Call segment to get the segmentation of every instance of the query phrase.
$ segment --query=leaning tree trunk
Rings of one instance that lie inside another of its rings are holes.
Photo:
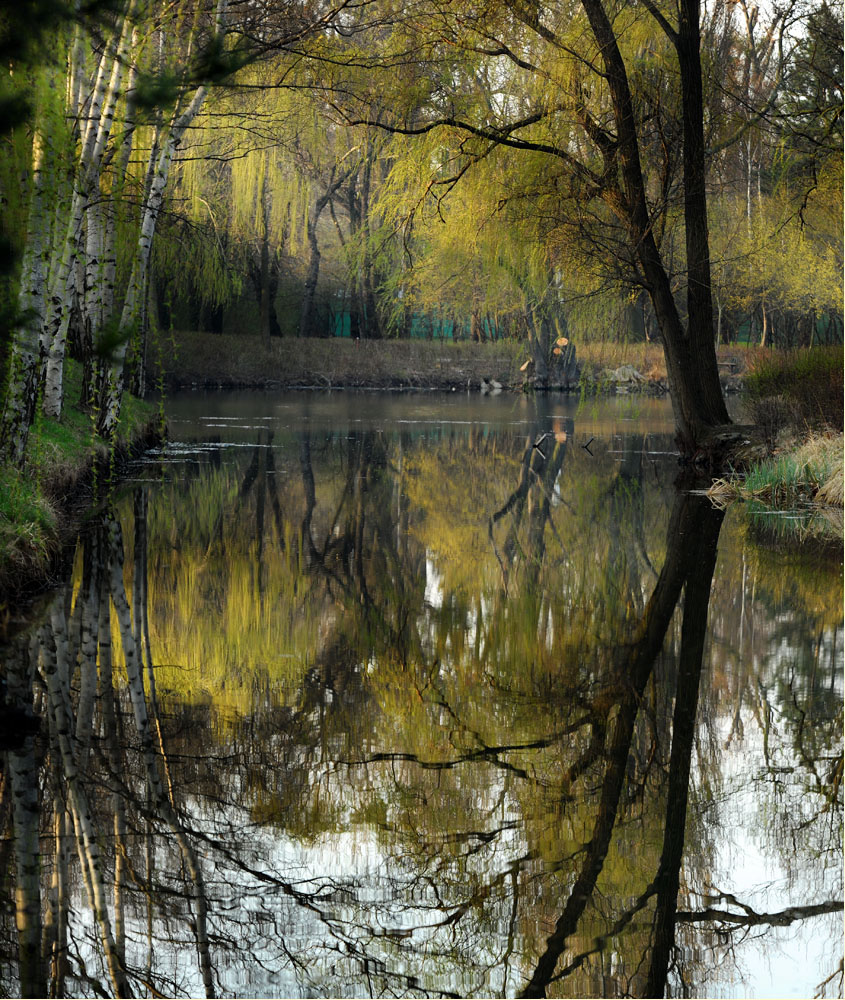
[[[322,212],[329,200],[327,194],[317,199],[312,216],[308,219],[307,234],[310,251],[309,261],[306,273],[300,317],[299,332],[299,337],[307,337],[311,335],[313,308],[319,274],[321,255],[317,235],[317,226]]]
[[[40,811],[38,770],[35,757],[34,736],[28,734],[23,742],[8,753],[8,772],[12,796],[12,822],[14,841],[16,873],[15,892],[15,918],[17,930],[21,997],[41,997],[46,995],[46,978],[41,946],[41,856],[39,842],[39,821]],[[33,696],[32,665],[23,644],[19,641],[5,659],[8,694],[17,711],[31,712]]]
[[[160,154],[145,206],[132,269],[120,323],[122,339],[113,352],[110,364],[105,372],[100,395],[100,416],[98,429],[103,438],[110,439],[114,434],[119,416],[125,380],[125,362],[128,339],[137,326],[142,313],[147,285],[146,280],[153,240],[174,153],[188,127],[199,112],[207,92],[207,87],[203,84],[196,91],[186,110],[174,121]]]
[[[153,240],[173,157],[186,131],[200,111],[208,89],[204,83],[196,89],[187,107],[172,122],[158,158],[155,171],[145,195],[140,229],[120,323],[122,336],[104,373],[99,393],[100,401],[98,431],[105,439],[111,439],[114,435],[119,417],[125,381],[125,363],[128,340],[138,325],[144,310],[148,288],[148,272]],[[216,38],[221,42],[224,35],[224,22],[227,0],[218,0],[216,14]],[[139,353],[143,359],[143,348]]]
[[[195,850],[189,840],[159,771],[152,727],[144,689],[142,644],[137,641],[123,580],[124,550],[120,523],[110,516],[106,522],[108,557],[109,588],[121,639],[130,698],[149,789],[154,806],[170,828],[178,842],[189,877],[192,882],[191,900],[194,907],[194,926],[200,969],[207,997],[215,997],[215,989],[207,925],[208,907],[203,873]],[[146,517],[145,504],[136,504],[136,516]],[[136,540],[145,546],[146,533],[145,529],[136,535]],[[138,627],[137,636],[139,638],[142,619],[135,622]]]
[[[73,731],[71,706],[65,680],[68,671],[67,654],[63,624],[63,610],[56,601],[53,608],[52,623],[63,627],[53,633],[54,642],[45,642],[42,661],[43,677],[46,685],[53,732],[56,740],[76,834],[79,857],[91,908],[99,932],[107,966],[115,994],[122,997],[130,995],[124,970],[117,956],[104,889],[104,868],[93,811],[80,776],[71,735]]]

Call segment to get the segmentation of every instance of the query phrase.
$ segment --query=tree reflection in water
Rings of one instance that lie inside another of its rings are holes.
[[[590,456],[574,444],[574,424],[539,411],[520,432],[443,429],[386,434],[359,428],[337,433],[260,431],[241,462],[213,447],[175,483],[144,484],[81,537],[74,580],[55,595],[37,627],[5,649],[6,759],[1,800],[9,902],[4,914],[4,991],[24,995],[645,996],[706,995],[718,965],[749,935],[816,922],[835,945],[841,863],[841,632],[796,572],[792,630],[784,640],[783,598],[757,551],[733,528],[721,545],[722,515],[701,497],[664,488],[642,435],[627,438],[620,462],[602,441]],[[767,821],[756,840],[769,865],[785,872],[786,901],[726,889],[725,859],[741,858],[734,825],[754,825],[754,810]],[[813,980],[831,994],[841,987],[834,958]],[[722,994],[738,988],[738,970],[720,981]]]

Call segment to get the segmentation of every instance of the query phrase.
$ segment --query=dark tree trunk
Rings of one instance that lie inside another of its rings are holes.
[[[333,172],[325,192],[316,201],[313,213],[308,222],[307,234],[310,250],[310,256],[305,281],[299,328],[299,337],[313,336],[313,309],[319,273],[321,255],[318,242],[317,227],[322,213],[335,195],[342,184],[348,179],[348,174],[336,179]],[[351,226],[354,196],[350,194],[350,224]]]
[[[307,234],[310,250],[309,261],[305,279],[298,335],[303,338],[312,335],[312,314],[319,273],[321,255],[316,232],[316,224],[325,202],[322,198],[317,200],[313,218],[308,221]]]
[[[470,332],[471,340],[478,343],[484,342],[485,338],[483,324],[481,319],[480,306],[475,306],[472,311],[471,317]]]
[[[689,730],[694,725],[703,640],[706,629],[707,606],[723,512],[714,510],[705,497],[678,493],[668,526],[666,559],[637,631],[638,640],[629,646],[619,647],[615,669],[619,681],[605,772],[591,837],[583,849],[583,864],[572,885],[567,901],[522,997],[545,997],[547,988],[554,979],[558,963],[593,894],[611,844],[641,700],[683,588],[691,607],[684,617],[678,697],[682,704],[675,714],[670,779],[671,785],[661,864],[654,887],[658,894],[658,905],[674,927],[674,905],[679,865],[683,851],[683,821],[686,811],[691,744]],[[662,973],[662,954],[654,954],[650,971],[655,984]],[[653,891],[651,887],[639,898],[644,906]],[[646,992],[649,997],[662,996],[662,992]]]
[[[368,154],[362,179],[361,204],[361,219],[364,235],[364,254],[362,270],[362,295],[366,322],[365,334],[368,339],[381,339],[383,335],[380,319],[378,314],[375,288],[374,267],[370,252],[369,205],[373,156],[372,148],[368,148]]]
[[[718,378],[712,326],[712,306],[707,233],[701,83],[698,23],[698,0],[683,0],[680,30],[671,34],[681,64],[684,137],[684,182],[692,189],[684,195],[688,264],[690,271],[688,298],[691,325],[684,329],[654,234],[645,194],[634,108],[626,68],[611,24],[601,0],[581,0],[601,53],[616,123],[617,137],[607,163],[616,157],[621,173],[621,189],[611,184],[601,194],[607,204],[627,227],[628,239],[640,263],[662,338],[672,401],[680,446],[689,455],[708,442],[709,432],[729,422]]]
[[[663,847],[656,880],[657,900],[654,921],[654,939],[645,997],[664,997],[670,956],[675,944],[675,928],[681,868],[684,848],[692,752],[694,747],[701,671],[706,634],[710,594],[717,555],[717,546],[723,514],[714,510],[702,523],[700,535],[696,541],[696,559],[684,584],[684,608],[673,723]]]
[[[706,192],[706,168],[704,126],[704,104],[700,52],[700,0],[681,0],[679,23],[676,45],[680,70],[684,144],[683,167],[685,230],[688,280],[687,293],[687,329],[693,368],[691,374],[699,379],[704,421],[727,425],[729,420],[719,379],[714,333],[713,312]]]

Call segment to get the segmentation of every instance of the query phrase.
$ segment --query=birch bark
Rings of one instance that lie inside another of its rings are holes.
[[[125,380],[125,362],[128,340],[138,323],[143,305],[147,274],[154,235],[174,154],[185,132],[198,113],[207,93],[207,86],[201,85],[195,92],[187,108],[172,124],[160,154],[145,205],[133,264],[120,322],[123,337],[113,353],[111,362],[105,373],[101,393],[99,431],[104,438],[110,439],[114,434],[119,416]]]
[[[108,524],[108,573],[111,596],[118,623],[135,723],[140,740],[148,787],[155,807],[172,831],[179,845],[192,885],[191,895],[194,909],[196,942],[200,968],[207,998],[216,996],[207,926],[208,908],[203,875],[196,853],[186,834],[171,797],[161,779],[145,693],[142,666],[142,649],[132,625],[132,616],[123,581],[123,545],[120,524],[112,518]],[[145,525],[141,537],[144,546]],[[136,509],[145,512],[141,503]],[[140,608],[136,607],[136,614],[140,614]]]
[[[69,700],[62,682],[62,676],[67,673],[67,665],[61,662],[64,651],[60,636],[51,651],[49,641],[45,643],[44,676],[48,694],[49,708],[53,723],[76,834],[80,863],[85,873],[90,905],[99,931],[108,969],[116,995],[123,998],[130,995],[124,969],[119,959],[112,931],[104,887],[103,868],[93,814],[79,772],[71,736],[73,729]],[[54,625],[59,624],[63,609],[58,600],[53,606],[51,615]]]
[[[148,270],[153,240],[174,155],[188,128],[199,113],[208,91],[207,85],[202,84],[194,92],[186,108],[173,119],[163,144],[145,200],[138,240],[120,323],[123,335],[104,374],[100,395],[99,433],[108,441],[114,435],[119,417],[125,382],[125,362],[129,337],[136,331],[145,303]],[[215,29],[218,40],[225,34],[224,25],[227,0],[218,0],[216,14]]]
[[[22,746],[7,755],[13,806],[13,823],[16,871],[15,902],[21,994],[24,998],[45,996],[46,980],[41,950],[41,908],[39,818],[39,784],[32,736],[28,736]],[[20,644],[6,659],[7,682],[10,696],[19,707],[32,706],[32,687],[31,662]]]
[[[89,116],[77,168],[76,178],[60,261],[51,293],[51,312],[44,330],[44,339],[48,346],[43,409],[46,415],[57,418],[61,415],[63,399],[63,376],[65,349],[72,308],[72,297],[69,293],[70,280],[79,246],[83,217],[94,197],[99,198],[100,172],[106,145],[110,136],[131,38],[130,19],[135,0],[129,0],[122,14],[111,43],[104,52],[99,65]]]

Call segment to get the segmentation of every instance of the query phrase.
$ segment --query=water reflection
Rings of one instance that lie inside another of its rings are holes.
[[[321,401],[321,414],[259,421],[244,411],[240,430],[211,428],[218,441],[173,448],[139,473],[140,483],[81,538],[73,580],[54,597],[41,623],[5,648],[5,704],[10,724],[2,803],[7,868],[15,873],[3,919],[4,990],[22,995],[453,996],[736,996],[764,992],[761,963],[784,949],[800,952],[778,994],[841,991],[841,584],[836,566],[760,548],[702,498],[674,492],[660,440],[645,428],[580,435],[579,417],[550,407],[463,420],[401,417],[343,420]]]

